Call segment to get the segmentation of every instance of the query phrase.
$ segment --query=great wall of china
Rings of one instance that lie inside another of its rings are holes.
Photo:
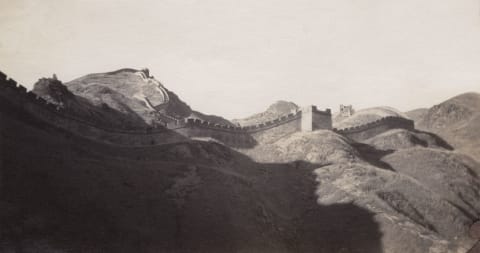
[[[410,120],[401,117],[389,116],[365,124],[343,129],[333,129],[333,131],[346,136],[354,140],[359,141],[367,139],[379,134],[395,128],[400,128],[410,130],[414,130],[414,121]]]
[[[93,123],[71,116],[60,107],[50,103],[24,87],[0,72],[0,106],[13,110],[21,109],[31,117],[34,117],[48,125],[92,139],[112,144],[130,146],[143,146],[169,143],[197,137],[213,138],[229,146],[241,148],[254,147],[258,141],[266,136],[273,135],[278,133],[287,134],[302,131],[313,131],[319,129],[331,130],[357,141],[363,140],[393,128],[413,129],[413,121],[398,117],[386,117],[370,123],[346,129],[332,129],[332,117],[330,109],[323,111],[319,110],[314,106],[310,106],[296,112],[257,125],[238,127],[217,124],[196,119],[181,119],[168,122],[165,127],[151,127],[143,129],[112,129],[98,126]]]

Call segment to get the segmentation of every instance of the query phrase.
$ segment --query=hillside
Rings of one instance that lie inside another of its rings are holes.
[[[455,238],[460,234],[464,234],[470,223],[480,215],[480,200],[477,195],[480,190],[480,181],[478,177],[480,170],[480,165],[468,157],[449,151],[451,147],[436,136],[428,133],[407,131],[402,129],[387,132],[368,140],[363,144],[354,143],[329,131],[317,131],[310,133],[297,133],[279,138],[271,142],[262,144],[252,149],[240,151],[259,162],[281,162],[312,163],[317,165],[315,171],[318,183],[316,191],[318,202],[322,204],[354,203],[376,214],[375,219],[382,226],[384,252],[447,252],[456,243],[470,245],[469,238]]]
[[[129,69],[121,69],[116,71],[105,73],[90,74],[65,83],[67,87],[72,93],[89,101],[95,105],[106,105],[122,113],[135,114],[142,119],[147,124],[152,125],[159,124],[164,121],[169,121],[173,118],[181,119],[191,117],[218,123],[223,124],[232,125],[229,121],[217,116],[211,116],[200,113],[193,110],[174,93],[166,88],[149,73],[148,69],[141,70]]]
[[[87,140],[79,136],[57,131],[51,126],[38,122],[25,122],[9,112],[1,111],[2,121],[1,135],[2,139],[0,209],[0,233],[2,240],[0,251],[49,252],[181,252],[336,252],[342,249],[352,249],[348,252],[381,252],[381,236],[378,225],[369,211],[351,204],[317,205],[315,194],[314,165],[290,163],[258,163],[243,155],[217,143],[192,141],[164,145],[132,148],[107,145]]]
[[[278,101],[268,107],[267,110],[261,113],[258,113],[243,119],[235,119],[231,121],[242,126],[246,126],[259,124],[264,122],[269,121],[276,119],[280,117],[296,111],[299,107],[295,103],[284,101]]]
[[[459,151],[470,155],[480,161],[480,135],[477,130],[480,129],[480,94],[476,93],[465,93],[452,98],[429,109],[425,115],[418,120],[417,127],[420,129],[438,134]]]
[[[107,124],[110,119],[118,124],[132,113],[138,116],[138,125],[148,121],[140,115],[141,97],[150,110],[167,115],[166,108],[182,102],[167,91],[144,92],[137,82],[136,77],[153,82],[147,71],[122,70],[94,77],[99,82],[109,82],[110,89],[91,80],[74,86],[88,90],[85,96],[76,95],[55,78],[39,80],[34,91],[56,106],[49,105],[1,75],[0,104],[0,252],[237,252],[404,253],[464,253],[476,242],[467,234],[471,224],[480,218],[480,162],[460,152],[436,134],[411,128],[386,128],[357,142],[332,130],[300,131],[298,126],[302,121],[290,121],[285,129],[273,124],[261,132],[255,131],[251,135],[226,127],[207,127],[206,135],[181,135],[183,130],[162,128],[154,135],[148,131],[108,131],[108,139],[130,141],[108,142],[87,135],[101,130],[93,127],[93,132],[73,130],[88,128],[84,125],[64,123],[60,118],[93,116],[96,125]],[[478,103],[474,95],[453,99],[449,117],[440,109],[438,116],[425,118],[444,126],[472,116]],[[371,108],[344,120],[354,125],[389,116],[404,116],[392,108]],[[294,105],[282,102],[272,107],[268,116],[285,112]],[[227,146],[221,143],[238,143],[238,136],[252,145]],[[118,75],[127,75],[124,87],[116,81]],[[121,112],[120,102],[131,111]],[[108,89],[107,96],[97,92]],[[188,130],[198,131],[189,124]],[[64,107],[61,113],[55,107]]]
[[[109,96],[115,99],[112,101],[116,101],[114,106],[111,106],[104,103],[94,103],[80,96],[74,95],[60,80],[49,78],[42,78],[34,84],[32,91],[33,92],[47,101],[60,107],[67,112],[70,116],[104,127],[113,128],[124,128],[122,129],[141,128],[149,125],[131,109],[127,104],[128,99],[124,96],[120,94],[110,90]]]
[[[2,111],[2,169],[0,203],[0,233],[4,239],[0,251],[16,248],[25,251],[48,251],[67,252],[71,249],[90,252],[242,252],[399,252],[457,252],[457,248],[469,248],[473,242],[467,235],[468,225],[479,216],[480,200],[475,195],[480,190],[479,165],[466,157],[454,154],[440,147],[433,149],[428,146],[393,150],[391,146],[388,152],[378,151],[368,146],[360,146],[330,131],[291,134],[259,145],[253,149],[235,151],[214,142],[186,141],[164,145],[130,148],[103,144],[87,140],[79,136],[57,131],[48,124],[16,118],[20,114]]]
[[[344,118],[345,117],[333,117],[333,127],[339,129],[347,128],[362,125],[389,116],[402,117],[407,118],[407,116],[399,111],[393,108],[389,107],[375,107],[373,108],[369,108],[356,111],[352,116]]]

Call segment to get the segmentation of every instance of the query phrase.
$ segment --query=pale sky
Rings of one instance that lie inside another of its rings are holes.
[[[137,68],[148,67],[154,76],[196,110],[229,118],[243,117],[263,110],[276,100],[289,100],[301,105],[313,104],[336,111],[340,103],[353,105],[357,108],[386,105],[405,111],[420,107],[429,107],[450,97],[468,91],[480,92],[480,0],[474,0],[217,0],[43,0],[0,0],[0,70],[30,88],[37,79],[55,73],[64,82],[89,73],[104,72],[126,67]]]

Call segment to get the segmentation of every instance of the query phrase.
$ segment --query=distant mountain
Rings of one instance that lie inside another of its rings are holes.
[[[417,109],[406,112],[405,113],[410,119],[414,120],[416,124],[423,119],[428,112],[428,108],[421,108]]]
[[[299,109],[299,106],[292,102],[282,101],[278,101],[268,107],[266,111],[259,113],[253,115],[243,119],[235,119],[231,121],[242,126],[253,125],[272,120],[276,119],[282,116],[293,112]]]
[[[390,107],[382,106],[384,107],[376,107],[364,109],[357,111],[350,117],[345,117],[337,116],[333,118],[333,127],[339,129],[357,126],[361,125],[389,116],[401,117],[408,118],[406,115],[394,108]]]
[[[418,118],[416,126],[420,129],[438,134],[458,150],[470,155],[475,159],[480,160],[480,94],[471,92],[459,95],[432,107],[422,116]]]

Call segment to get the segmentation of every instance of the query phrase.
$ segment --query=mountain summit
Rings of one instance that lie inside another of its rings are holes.
[[[34,92],[47,100],[51,100],[59,104],[64,104],[65,97],[61,95],[68,95],[72,101],[71,94],[75,95],[76,100],[83,101],[81,106],[77,103],[77,112],[82,106],[84,110],[94,111],[102,117],[107,115],[99,111],[107,109],[123,116],[125,122],[135,118],[139,122],[130,125],[163,125],[168,122],[190,118],[194,118],[222,124],[232,125],[230,122],[220,117],[208,115],[192,110],[188,104],[183,101],[174,93],[168,89],[151,75],[148,69],[137,70],[135,69],[126,68],[111,72],[90,74],[70,81],[63,84],[57,80],[50,79],[42,79],[35,85]],[[58,94],[59,89],[63,91],[62,94]],[[81,114],[81,117],[89,116]]]

